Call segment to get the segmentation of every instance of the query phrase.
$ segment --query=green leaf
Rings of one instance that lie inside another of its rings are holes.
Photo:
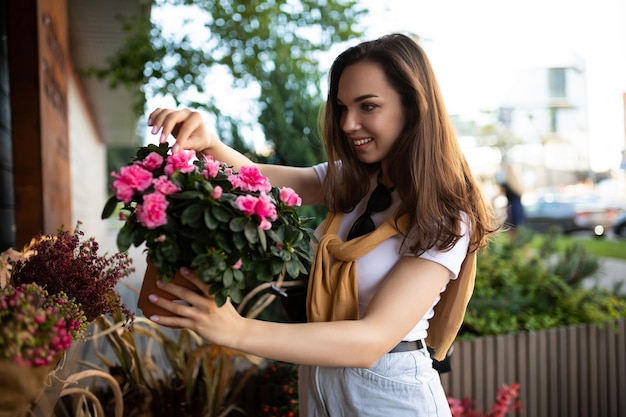
[[[219,225],[219,223],[212,214],[211,212],[211,208],[205,208],[204,213],[204,222],[207,227],[211,230],[215,230]]]
[[[245,249],[248,245],[248,242],[246,238],[244,233],[238,232],[240,233],[233,233],[232,236],[232,240],[237,250],[241,251]]]
[[[259,238],[259,235],[257,231],[257,227],[251,222],[248,222],[245,227],[244,231],[246,238],[250,244],[256,244]]]
[[[242,300],[242,294],[239,288],[235,287],[231,287],[228,293],[233,303],[237,304],[241,302]]]
[[[242,271],[240,270],[233,270],[233,276],[235,280],[235,281],[239,282],[243,282],[243,281],[245,277]]]
[[[236,217],[231,220],[229,224],[230,230],[234,232],[238,232],[243,231],[245,227],[249,220],[248,218],[240,217]]]
[[[157,247],[157,251],[166,262],[173,264],[177,261],[178,257],[178,252],[177,248],[175,244],[171,242],[165,242]]]
[[[203,214],[203,207],[199,204],[192,204],[186,208],[183,212],[181,216],[181,222],[185,225],[193,225],[197,223]]]
[[[272,275],[272,276],[276,276],[281,272],[284,265],[284,263],[279,261],[274,260],[274,261],[271,262],[270,267]]]
[[[257,229],[258,232],[259,242],[260,243],[263,250],[263,251],[267,251],[267,241],[265,231],[260,229]]]
[[[228,269],[224,271],[224,272],[222,281],[225,288],[228,288],[232,286],[234,277],[233,276],[233,271],[232,269]]]
[[[129,223],[125,223],[118,233],[117,238],[117,246],[120,252],[127,252],[133,242],[134,238],[133,227]]]
[[[228,223],[229,222],[231,217],[231,213],[227,210],[224,208],[220,206],[214,206],[212,209],[212,213],[214,217],[218,220],[218,222],[224,223]]]
[[[286,271],[290,277],[295,278],[299,275],[300,271],[300,266],[297,260],[292,260],[294,261],[287,262],[286,265]]]
[[[116,209],[119,203],[115,195],[109,198],[104,207],[101,215],[101,219],[106,219],[110,217]]]

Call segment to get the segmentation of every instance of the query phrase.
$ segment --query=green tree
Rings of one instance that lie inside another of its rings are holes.
[[[134,87],[142,86],[136,109],[139,115],[143,113],[146,98],[162,95],[171,96],[177,103],[205,109],[217,114],[221,113],[211,93],[211,77],[217,69],[226,69],[231,76],[235,87],[245,87],[253,83],[260,84],[273,81],[267,75],[277,70],[284,73],[290,72],[286,86],[292,91],[316,93],[321,79],[319,65],[320,52],[328,50],[332,45],[362,35],[355,27],[359,18],[368,11],[357,7],[356,0],[161,0],[153,0],[152,7],[192,8],[195,23],[190,19],[174,22],[180,29],[169,35],[160,22],[131,18],[122,21],[122,28],[128,35],[122,48],[109,58],[105,67],[88,69],[88,73],[108,80],[112,87],[123,85]]]
[[[255,159],[299,166],[311,165],[326,159],[317,132],[317,118],[324,100],[320,90],[322,75],[319,63],[320,54],[334,45],[363,35],[357,27],[358,20],[368,12],[354,0],[153,0],[152,7],[192,8],[195,24],[190,20],[174,22],[180,29],[171,34],[158,22],[135,19],[122,20],[123,29],[128,35],[124,46],[108,60],[105,68],[91,68],[87,73],[108,80],[111,86],[142,86],[136,101],[137,115],[144,114],[147,97],[171,96],[177,104],[205,110],[215,115],[217,132],[226,142]],[[211,90],[216,72],[225,70],[232,78],[233,88],[245,88],[254,84],[260,87],[258,122],[274,152],[269,156],[256,155],[242,133],[242,126],[251,122],[239,120],[222,112]],[[202,22],[201,32],[196,22]]]

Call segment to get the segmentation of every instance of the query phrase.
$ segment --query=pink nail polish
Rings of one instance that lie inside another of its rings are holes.
[[[159,320],[159,316],[153,315],[149,317],[150,320],[156,322],[160,321]]]
[[[152,294],[151,293],[148,297],[149,301],[154,302],[155,302],[159,299],[158,298],[156,295]]]
[[[151,133],[154,134],[155,134],[159,131],[159,127],[157,126],[153,126],[152,130],[151,128]]]

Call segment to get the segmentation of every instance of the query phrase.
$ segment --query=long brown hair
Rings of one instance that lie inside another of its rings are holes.
[[[368,181],[362,180],[379,168],[381,164],[365,164],[359,161],[353,148],[341,128],[340,120],[341,114],[337,99],[339,79],[346,67],[365,61],[379,65],[390,84],[400,96],[405,113],[406,124],[387,156],[390,178],[401,196],[401,204],[396,214],[396,219],[407,214],[410,233],[405,241],[411,252],[420,253],[434,247],[444,250],[451,248],[460,236],[460,225],[463,212],[470,226],[470,252],[486,245],[488,235],[498,229],[493,212],[483,199],[479,185],[473,176],[459,145],[454,128],[447,113],[433,69],[423,49],[410,37],[400,34],[392,34],[348,48],[336,58],[330,70],[328,96],[322,122],[322,131],[329,163],[328,173],[324,182],[324,191],[327,205],[331,211],[351,211],[367,191]]]

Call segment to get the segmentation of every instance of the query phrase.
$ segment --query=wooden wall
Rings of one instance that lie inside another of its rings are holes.
[[[68,45],[66,0],[8,0],[7,5],[7,28],[11,115],[15,201],[16,246],[20,247],[39,233],[55,233],[60,228],[72,229],[71,218],[71,192],[68,129],[67,98]]]

